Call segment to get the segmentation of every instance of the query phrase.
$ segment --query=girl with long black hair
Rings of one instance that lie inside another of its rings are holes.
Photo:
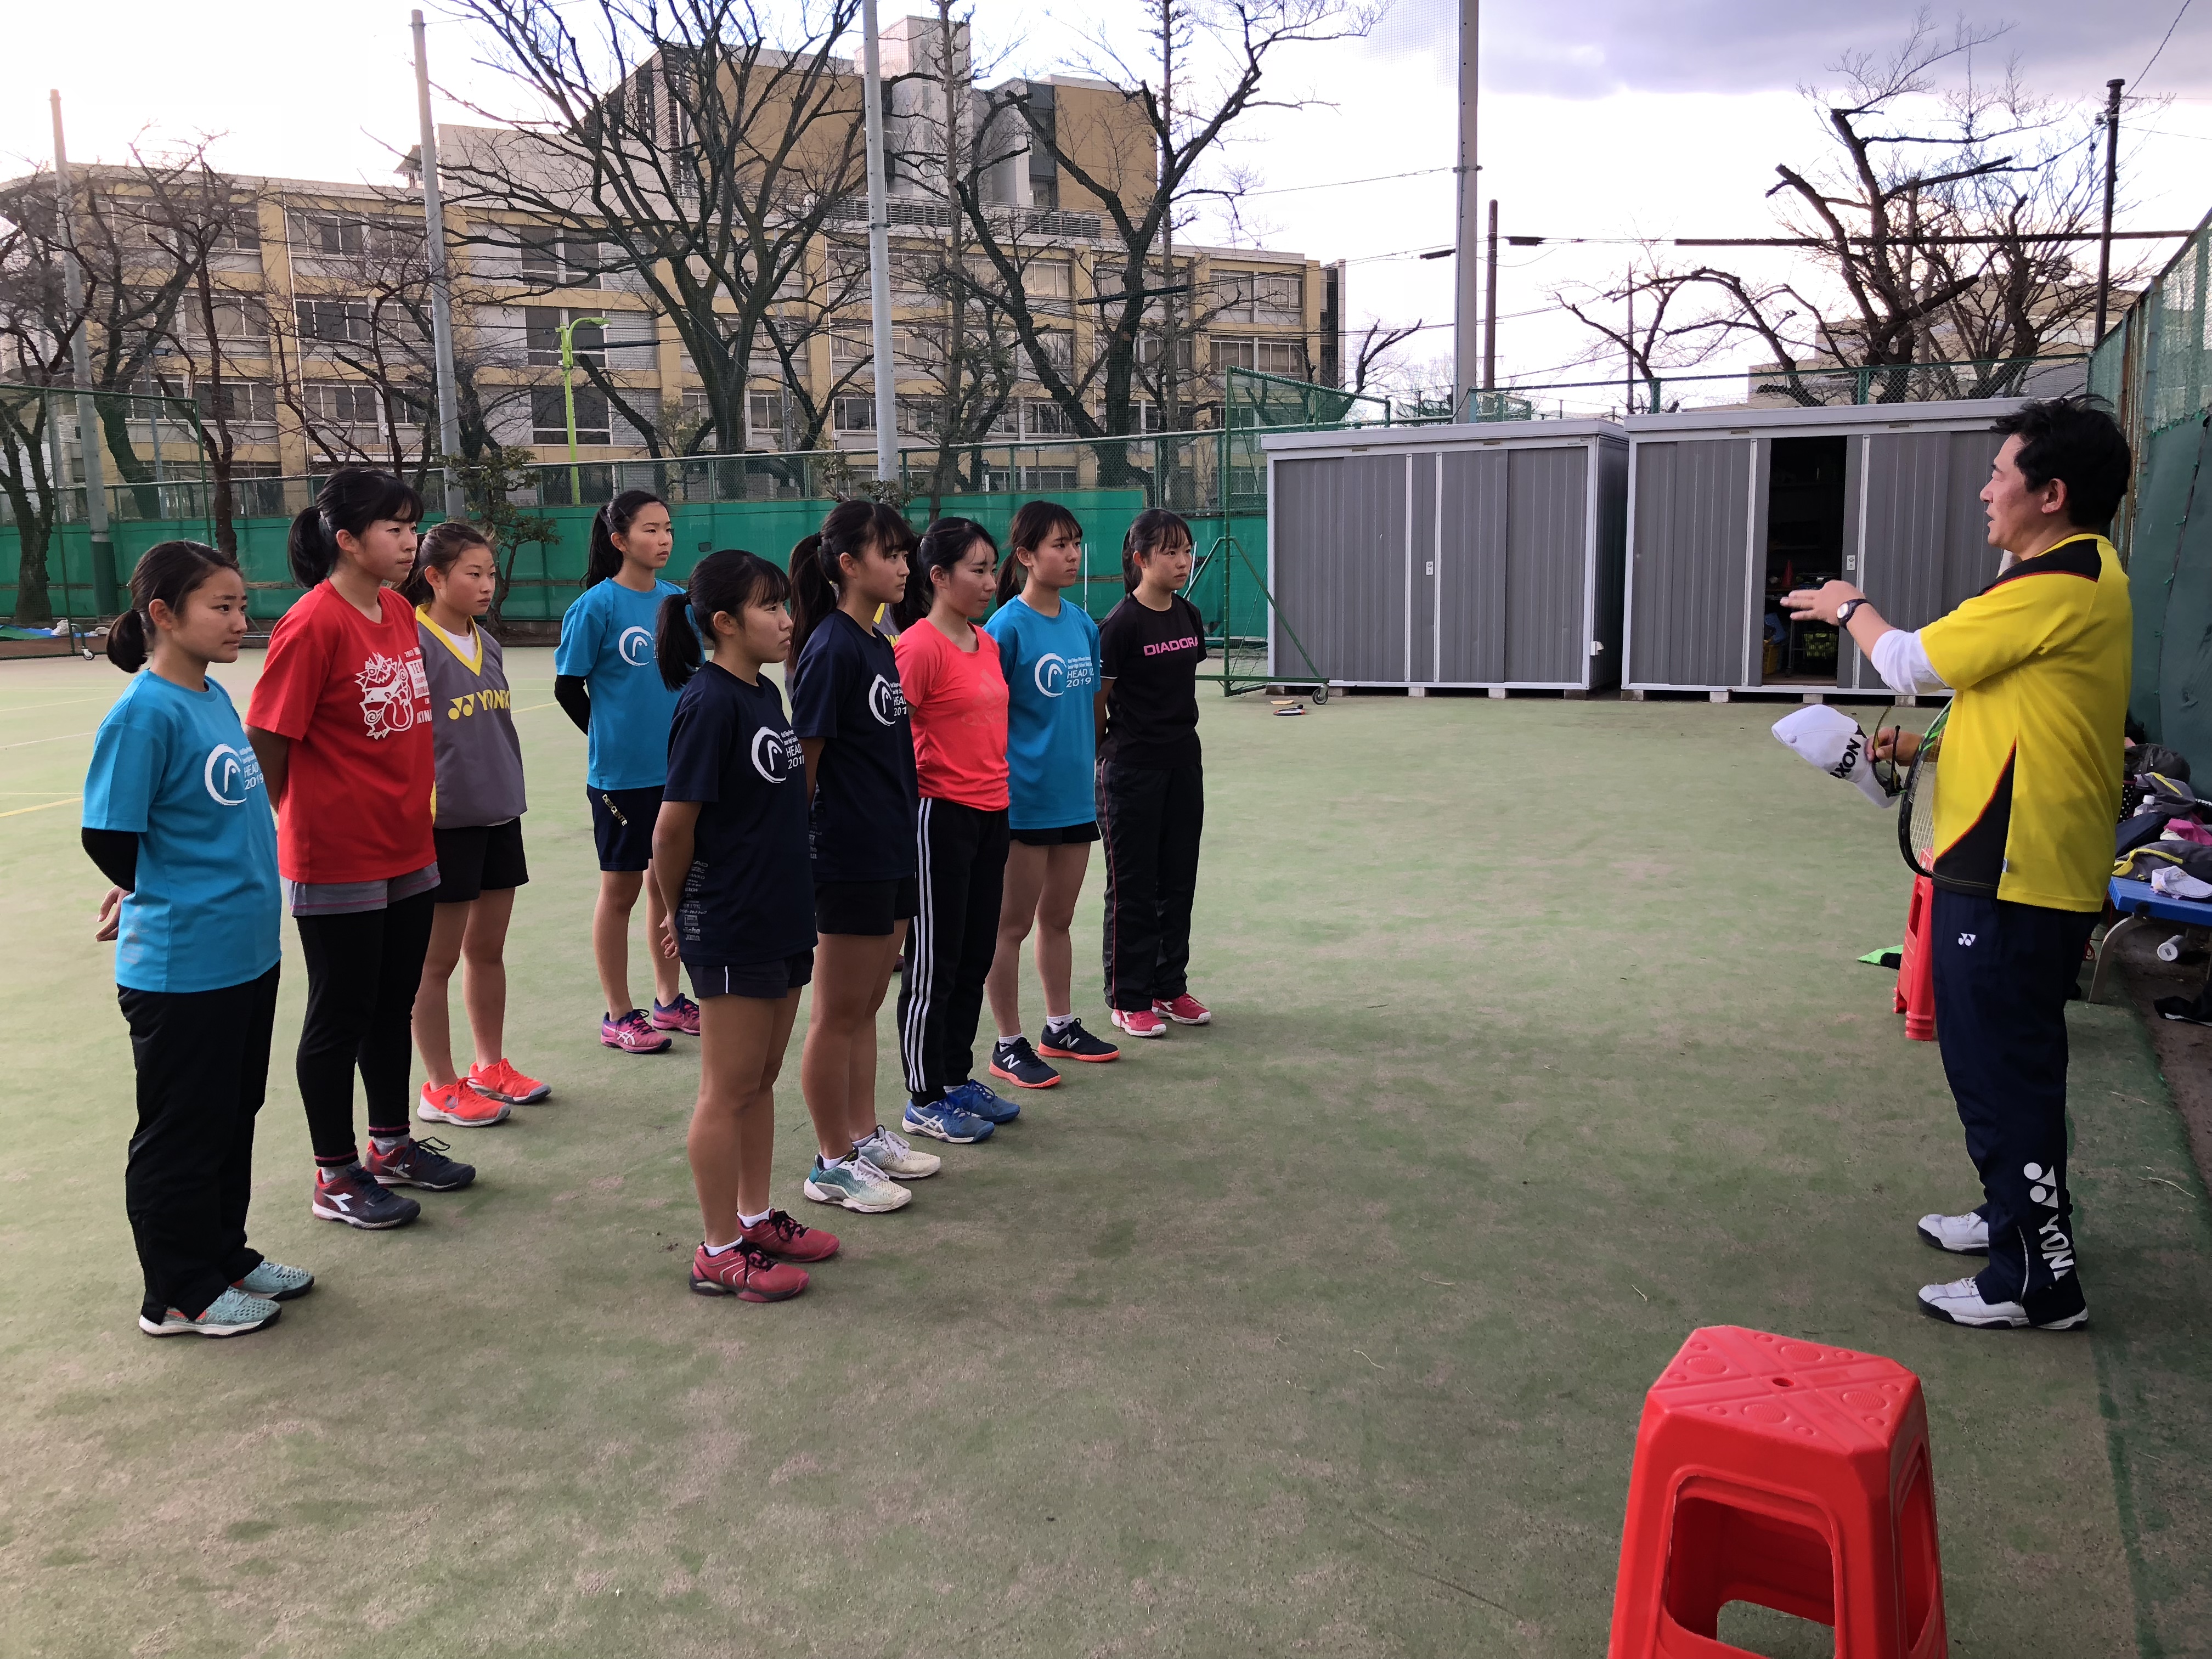
[[[1136,1037],[1163,1036],[1169,1024],[1205,1025],[1212,1014],[1188,989],[1191,921],[1204,815],[1204,789],[1195,692],[1196,667],[1207,656],[1202,618],[1180,591],[1191,576],[1192,540],[1187,523],[1175,513],[1155,507],[1138,514],[1125,538],[1123,558],[1127,596],[1100,625],[1101,672],[1106,690],[1106,725],[1097,766],[1097,810],[1105,847],[1107,873],[1103,949],[1107,997],[1114,1025]]]
[[[274,628],[247,716],[248,732],[277,815],[280,869],[306,961],[309,993],[295,1066],[317,1169],[311,1210],[320,1218],[378,1231],[413,1222],[421,1206],[392,1187],[446,1191],[470,1185],[477,1171],[447,1157],[442,1142],[414,1139],[409,1128],[412,1008],[423,968],[438,882],[431,801],[434,765],[429,699],[413,608],[393,586],[413,569],[422,502],[413,489],[389,473],[350,467],[336,471],[291,526],[289,551],[294,576],[307,590]],[[357,1066],[366,1096],[370,1148],[363,1158],[354,1139],[353,1078]]]
[[[920,795],[916,834],[921,898],[909,941],[899,1002],[902,1053],[910,1099],[902,1122],[908,1131],[956,1143],[976,1141],[1018,1115],[1019,1108],[972,1076],[974,1041],[996,943],[1008,842],[1007,691],[998,650],[972,623],[989,609],[998,548],[986,530],[970,520],[946,517],[932,525],[922,538],[897,614],[902,629],[895,648],[900,678],[911,716]]]
[[[690,1270],[694,1291],[754,1301],[783,1300],[807,1288],[806,1263],[836,1255],[838,1239],[800,1224],[769,1201],[776,1079],[814,958],[803,753],[764,665],[786,659],[792,629],[785,573],[750,553],[732,550],[711,553],[695,568],[688,592],[665,599],[658,625],[659,672],[671,688],[681,688],[671,732],[668,776],[655,823],[653,872],[668,917],[656,942],[661,955],[682,959],[702,1000],[701,1085],[686,1143],[704,1230]],[[700,635],[711,641],[712,661],[701,664]]]
[[[650,952],[655,994],[650,1013],[632,1001],[629,963],[629,921],[641,891],[646,895],[649,937],[658,938],[664,918],[659,886],[647,881],[653,830],[667,767],[667,742],[677,696],[655,666],[655,628],[665,599],[684,591],[659,577],[673,547],[672,517],[665,502],[648,491],[635,489],[619,493],[593,517],[584,592],[564,613],[556,661],[556,699],[588,739],[586,791],[602,876],[592,923],[593,954],[606,1005],[599,1031],[603,1045],[630,1055],[665,1052],[673,1042],[669,1032],[698,1032],[698,1006],[682,994],[675,960]]]
[[[811,877],[818,960],[800,1076],[818,1147],[803,1188],[810,1200],[869,1213],[902,1207],[911,1194],[896,1182],[935,1174],[940,1162],[879,1124],[876,1109],[877,1018],[918,900],[913,832],[915,808],[915,757],[894,650],[875,624],[878,612],[904,592],[908,566],[896,514],[862,501],[840,502],[792,553],[794,669],[789,678],[794,726],[804,751],[811,817]]]
[[[148,550],[131,577],[130,610],[109,629],[107,657],[133,681],[100,722],[85,785],[82,836],[86,852],[114,885],[102,903],[96,938],[118,939],[114,974],[136,1061],[137,1116],[125,1171],[125,1202],[145,1284],[138,1324],[148,1334],[228,1337],[259,1329],[279,1317],[279,1304],[313,1288],[312,1273],[264,1260],[246,1240],[256,1116],[264,1097],[280,962],[277,846],[259,769],[228,694],[207,672],[210,664],[235,662],[247,625],[247,591],[234,558],[203,544],[171,540]]]

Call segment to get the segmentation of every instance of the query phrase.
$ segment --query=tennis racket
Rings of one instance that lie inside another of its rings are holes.
[[[1938,765],[1942,734],[1951,707],[1948,702],[1919,741],[1902,793],[1898,826],[1900,850],[1907,865],[1919,876],[1932,876]]]

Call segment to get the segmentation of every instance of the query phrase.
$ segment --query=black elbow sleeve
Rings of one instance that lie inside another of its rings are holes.
[[[554,690],[556,701],[580,731],[589,733],[590,700],[586,679],[580,676],[556,675]]]
[[[81,830],[81,842],[88,857],[112,884],[127,891],[135,891],[135,878],[139,836],[136,832],[86,828]]]

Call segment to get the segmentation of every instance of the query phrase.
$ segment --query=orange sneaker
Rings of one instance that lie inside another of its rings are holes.
[[[471,1066],[466,1080],[469,1086],[493,1100],[514,1104],[535,1103],[546,1098],[551,1093],[550,1085],[520,1073],[503,1057],[489,1066],[477,1064]]]
[[[439,1088],[426,1083],[421,1091],[416,1115],[422,1121],[441,1122],[464,1127],[488,1127],[507,1119],[512,1109],[508,1103],[480,1092],[465,1080]]]

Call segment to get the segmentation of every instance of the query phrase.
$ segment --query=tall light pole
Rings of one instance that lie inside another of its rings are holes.
[[[1484,324],[1481,386],[1485,392],[1495,392],[1495,362],[1498,299],[1498,202],[1493,198],[1488,202],[1486,260],[1486,299]]]
[[[1457,180],[1455,276],[1454,419],[1461,419],[1469,388],[1474,384],[1480,312],[1480,271],[1474,257],[1479,238],[1477,120],[1479,86],[1479,0],[1459,0],[1458,136],[1455,173]]]
[[[2095,328],[2092,342],[2093,348],[2106,332],[2109,308],[2111,250],[2117,175],[2117,141],[2124,80],[2113,79],[2107,82],[2108,100],[2103,117],[2106,129],[2106,148],[2102,224],[2100,248]]]
[[[65,303],[74,325],[71,343],[73,377],[76,382],[79,440],[84,470],[94,609],[100,615],[113,615],[118,608],[118,573],[109,526],[100,433],[93,385],[86,320],[81,314],[83,300],[82,274],[74,248],[72,199],[59,92],[50,90],[56,190],[61,233]],[[56,476],[55,489],[63,488],[64,477]]]
[[[420,158],[433,327],[434,362],[441,453],[444,458],[445,514],[451,520],[466,517],[466,498],[455,464],[459,447],[458,407],[447,248],[434,125],[432,118],[423,13],[416,9],[411,15],[420,133]]]
[[[577,432],[573,385],[574,358],[573,331],[580,325],[595,325],[604,330],[608,324],[605,317],[572,318],[557,330],[561,345],[561,361],[572,504],[580,504],[580,477],[577,462]]]
[[[872,343],[878,480],[885,485],[895,484],[899,475],[889,267],[887,185],[877,0],[863,0],[863,40],[866,191],[868,216]]]

